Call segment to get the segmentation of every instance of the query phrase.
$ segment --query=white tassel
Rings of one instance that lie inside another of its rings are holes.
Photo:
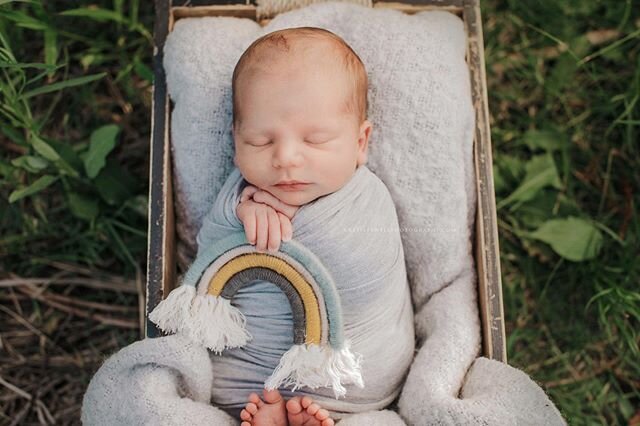
[[[302,385],[314,389],[320,387],[329,387],[333,388],[336,400],[347,393],[343,385],[352,383],[361,388],[364,387],[360,365],[362,357],[351,352],[348,342],[343,349],[336,350],[329,346],[309,345],[294,345],[283,355],[277,367],[265,383],[265,388],[269,390],[276,389],[282,386],[293,386],[292,392]]]
[[[149,315],[149,319],[157,325],[162,330],[168,333],[174,333],[180,330],[187,321],[190,315],[189,311],[196,292],[195,287],[188,285],[183,285],[170,292],[167,298],[161,301]]]
[[[196,295],[195,287],[188,285],[183,285],[170,292],[169,296],[158,304],[156,308],[149,314],[149,319],[165,332],[184,334],[194,341],[218,353],[227,348],[243,346],[251,339],[251,335],[245,330],[246,317],[226,299],[210,295]]]
[[[189,321],[185,323],[182,331],[192,339],[217,353],[221,353],[224,349],[244,346],[252,337],[245,328],[246,320],[242,312],[232,305],[228,299],[210,295],[198,296],[194,298],[191,307]]]

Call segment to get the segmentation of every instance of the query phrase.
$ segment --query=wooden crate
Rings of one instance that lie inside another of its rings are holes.
[[[463,19],[467,35],[467,61],[470,73],[473,103],[476,114],[476,130],[474,140],[474,158],[477,194],[477,209],[474,241],[478,283],[478,295],[483,337],[483,352],[486,357],[506,362],[506,351],[495,199],[492,169],[492,159],[481,18],[479,0],[406,0],[394,2],[374,1],[373,6],[377,8],[392,8],[410,14],[425,10],[444,10],[454,13]],[[185,1],[155,0],[156,14],[154,33],[154,55],[153,62],[155,77],[152,118],[148,258],[147,291],[147,315],[176,285],[176,239],[172,184],[170,138],[170,101],[167,93],[165,72],[163,66],[163,49],[166,38],[176,20],[187,17],[218,16],[232,16],[257,20],[257,7],[252,3],[239,4],[240,0],[215,1],[193,0],[187,2],[190,6],[180,6]],[[159,335],[159,330],[147,318],[146,335],[151,338]],[[263,25],[270,21],[268,16],[258,21]]]

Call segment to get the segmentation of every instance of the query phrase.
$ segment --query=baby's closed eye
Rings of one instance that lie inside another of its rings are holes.
[[[305,142],[313,144],[323,144],[328,142],[331,140],[321,140],[313,139],[315,140],[305,139]]]
[[[247,144],[253,146],[258,147],[270,145],[274,142],[270,140],[267,141],[246,141]]]

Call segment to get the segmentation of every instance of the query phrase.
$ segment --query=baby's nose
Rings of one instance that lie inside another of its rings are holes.
[[[273,158],[273,166],[277,168],[294,167],[298,167],[302,165],[304,161],[304,157],[297,143],[293,142],[277,142],[275,148]]]

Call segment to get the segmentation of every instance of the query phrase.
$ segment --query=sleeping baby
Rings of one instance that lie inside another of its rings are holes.
[[[327,271],[329,285],[318,279],[320,306],[326,306],[315,320],[325,328],[318,328],[316,342],[330,342],[327,347],[298,345],[297,352],[290,350],[299,338],[313,341],[312,310],[306,305],[296,314],[295,297],[269,279],[246,280],[236,286],[230,304],[241,313],[243,329],[238,338],[211,355],[213,376],[212,403],[240,419],[243,425],[330,425],[352,413],[383,409],[391,404],[399,394],[414,354],[413,314],[396,211],[387,187],[365,165],[372,126],[367,119],[367,73],[359,57],[339,36],[320,28],[302,27],[272,32],[255,41],[240,57],[233,74],[233,135],[235,147],[234,169],[221,190],[197,237],[199,259],[227,236],[239,231],[253,253],[276,255],[309,251],[322,267],[308,270]],[[296,317],[307,321],[307,328],[297,328]]]

